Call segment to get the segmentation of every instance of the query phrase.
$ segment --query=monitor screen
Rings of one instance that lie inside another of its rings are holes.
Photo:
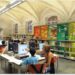
[[[16,54],[18,51],[18,43],[17,42],[13,42],[13,50]]]
[[[2,45],[2,41],[4,40],[0,40],[0,45]]]
[[[16,42],[9,41],[8,44],[8,51],[18,52],[18,43]]]
[[[9,41],[8,44],[8,49],[9,51],[13,51],[14,50],[13,47],[13,42]]]
[[[24,50],[28,48],[28,45],[26,44],[19,44],[18,47],[18,54],[25,54],[29,51],[26,50]]]
[[[12,40],[16,43],[19,43],[21,41],[17,40]]]
[[[44,43],[39,43],[39,50],[42,50],[43,49]]]

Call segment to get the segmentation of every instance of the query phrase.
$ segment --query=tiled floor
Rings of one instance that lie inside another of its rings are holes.
[[[72,61],[64,59],[59,59],[59,63],[58,72],[55,73],[59,74],[75,74],[75,61]],[[1,69],[1,61],[0,62],[0,74],[2,74],[6,73],[4,69]],[[3,62],[2,62],[2,64],[5,64]],[[5,65],[2,65],[3,66]]]
[[[75,74],[75,61],[68,60],[64,59],[59,59],[59,65],[58,74]]]

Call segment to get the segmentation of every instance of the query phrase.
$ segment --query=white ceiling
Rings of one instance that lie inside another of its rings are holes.
[[[2,19],[3,17],[3,20],[6,16],[6,20],[8,16],[8,20],[10,18],[17,20],[16,21],[22,22],[20,21],[24,18],[28,19],[26,18],[32,18],[38,21],[40,20],[41,22],[43,18],[44,20],[44,17],[53,15],[57,15],[58,16],[60,20],[69,21],[69,20],[73,20],[73,19],[75,15],[74,11],[75,13],[75,0],[26,0],[26,1],[9,10],[7,12],[0,15]],[[0,8],[6,5],[11,1],[13,0],[0,0]]]
[[[2,22],[8,25],[9,23],[9,26],[12,22],[12,24],[17,23],[21,24],[20,25],[24,24],[27,20],[31,20],[32,19],[35,23],[33,24],[45,24],[45,21],[46,17],[54,16],[58,16],[59,23],[60,22],[68,22],[75,21],[75,0],[25,0],[24,2],[20,4],[13,8],[12,8],[6,12],[0,15],[0,23],[2,23]],[[12,0],[0,0],[0,8],[1,8],[6,5],[10,3]]]

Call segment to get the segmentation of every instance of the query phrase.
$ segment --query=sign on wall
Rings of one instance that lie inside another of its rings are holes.
[[[27,22],[28,24],[28,33],[32,33],[32,20],[31,20]]]
[[[34,29],[34,36],[39,37],[40,37],[40,26],[35,26]]]
[[[3,28],[0,28],[0,39],[4,38],[3,37]]]
[[[15,30],[14,28],[15,33],[18,33],[18,24],[15,24]]]
[[[53,27],[52,28],[49,24],[48,29],[48,38],[54,40],[56,40],[57,36],[57,29]]]
[[[48,36],[48,26],[47,25],[43,25],[42,27],[41,25],[41,39],[43,40],[47,40]]]

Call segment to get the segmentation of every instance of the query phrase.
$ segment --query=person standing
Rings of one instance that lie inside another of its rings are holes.
[[[46,59],[46,64],[45,62],[47,69],[46,73],[54,74],[55,73],[54,62],[54,58],[52,57],[54,57],[52,52],[50,52],[50,46],[49,45],[45,45],[43,48],[43,52],[42,52]]]

